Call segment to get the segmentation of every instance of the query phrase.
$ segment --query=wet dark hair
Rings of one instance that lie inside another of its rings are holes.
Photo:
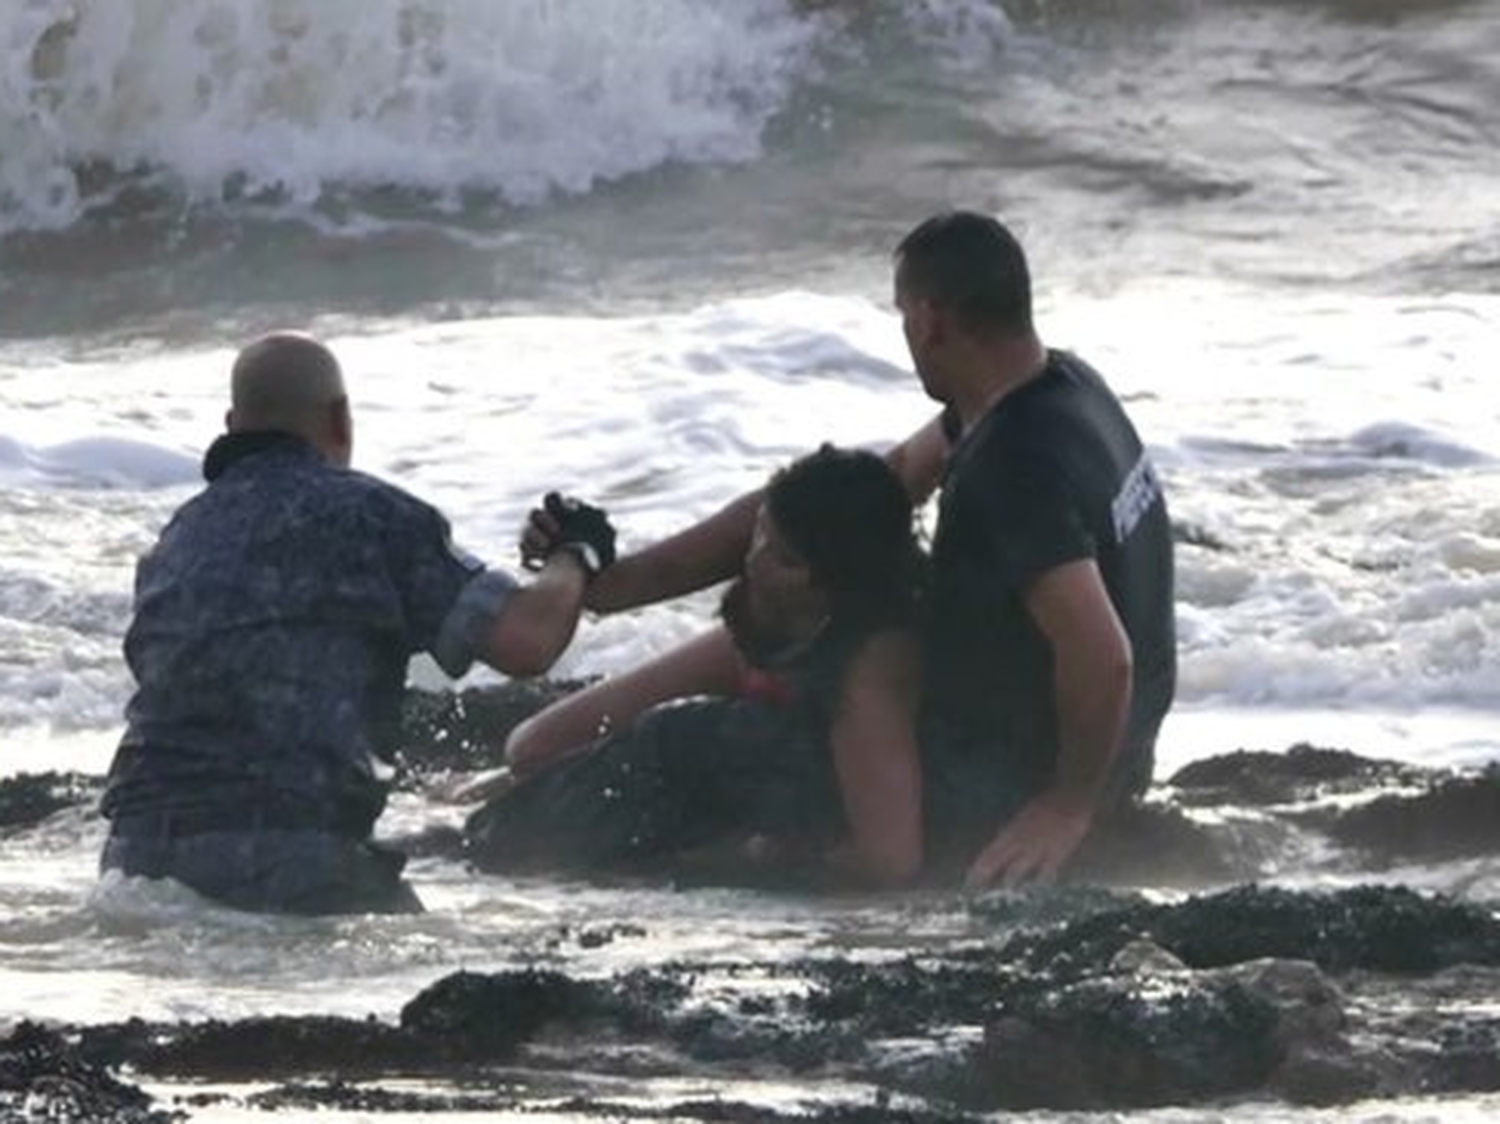
[[[913,507],[899,478],[883,458],[871,452],[825,445],[774,474],[764,500],[771,518],[788,545],[807,563],[814,581],[830,596],[835,619],[869,624],[878,622],[909,623],[914,617],[926,579],[926,558],[915,531]]]
[[[1015,236],[995,218],[970,211],[953,211],[937,214],[918,225],[902,239],[895,251],[897,292],[929,301],[952,312],[968,328],[1015,336],[1031,334],[1033,327],[1031,280],[1025,253]]]

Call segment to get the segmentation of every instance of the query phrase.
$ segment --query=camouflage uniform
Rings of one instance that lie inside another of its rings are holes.
[[[240,908],[308,913],[421,908],[400,874],[403,857],[371,844],[370,834],[387,794],[377,761],[389,761],[394,750],[407,665],[413,653],[428,650],[449,675],[461,675],[481,650],[490,624],[516,587],[515,581],[452,549],[447,522],[435,509],[386,482],[330,464],[309,444],[285,434],[239,433],[219,438],[204,461],[209,486],[179,510],[137,569],[134,618],[125,640],[125,655],[139,687],[126,709],[127,728],[111,768],[101,810],[112,821],[100,868],[181,880],[200,892]]]

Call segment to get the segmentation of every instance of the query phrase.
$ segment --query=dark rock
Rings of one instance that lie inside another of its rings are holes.
[[[1492,1015],[1457,1025],[1450,1025],[1438,1028],[1430,1075],[1425,1079],[1434,1091],[1455,1092],[1483,1091],[1490,1092],[1500,1090],[1500,1020]]]
[[[910,956],[886,963],[830,962],[809,966],[809,971],[818,984],[805,1001],[808,1014],[815,1020],[853,1022],[857,1034],[870,1038],[906,1034],[925,1025],[979,1023],[989,1016],[1010,992],[1028,982],[987,948],[951,953],[941,958]]]
[[[515,1099],[491,1093],[451,1094],[388,1089],[336,1080],[322,1083],[289,1083],[255,1093],[245,1099],[249,1106],[267,1112],[284,1112],[300,1114],[297,1110],[336,1110],[344,1112],[379,1113],[488,1113],[512,1107]]]
[[[1053,992],[1007,1000],[1002,1015],[986,1025],[984,1042],[973,1058],[967,1101],[988,1109],[1090,1109],[1194,1103],[1261,1088],[1281,1060],[1276,1008],[1266,999],[1230,977],[1178,981],[1104,979],[1086,980]]]
[[[1434,787],[1414,793],[1396,793],[1380,796],[1368,803],[1341,811],[1324,830],[1341,845],[1357,849],[1365,862],[1387,867],[1398,863],[1442,861],[1500,853],[1500,768],[1493,767],[1474,775],[1440,778]]]
[[[400,1017],[403,1029],[428,1039],[439,1039],[466,1057],[503,1058],[549,1022],[577,1018],[598,1009],[595,990],[555,971],[522,971],[490,975],[462,972],[444,978],[423,991],[403,1007]]]
[[[1178,770],[1167,782],[1180,802],[1190,805],[1214,804],[1232,807],[1287,804],[1336,793],[1371,791],[1395,783],[1420,783],[1432,773],[1394,762],[1365,758],[1345,750],[1326,749],[1300,743],[1283,752],[1241,751],[1196,761]]]
[[[1265,1084],[1282,1098],[1295,1103],[1325,1105],[1344,1103],[1377,1093],[1384,1077],[1379,1066],[1356,1052],[1347,1033],[1350,1024],[1341,990],[1314,965],[1302,961],[1260,960],[1217,971],[1236,980],[1253,994],[1269,1002],[1278,1013],[1274,1037],[1278,1063]]]
[[[637,969],[615,979],[609,986],[608,1006],[615,1023],[628,1033],[650,1035],[666,1033],[671,1024],[671,1012],[682,1005],[691,993],[693,971],[662,970],[652,971]]]
[[[364,1074],[423,1068],[431,1061],[424,1045],[395,1028],[377,1021],[319,1016],[266,1016],[227,1022],[218,1020],[170,1025],[150,1024],[137,1021],[92,1029],[85,1034],[83,1049],[88,1055],[107,1059],[115,1065],[127,1062],[142,1071],[159,1074],[188,1074],[223,1081],[262,1079],[291,1074]]]
[[[1500,964],[1500,921],[1489,909],[1443,897],[1424,895],[1405,887],[1361,886],[1324,895],[1251,885],[1170,908],[1152,928],[1152,936],[1193,967],[1209,967],[1271,956],[1311,960],[1326,971],[1341,972],[1357,968],[1392,973],[1430,973],[1455,964]]]
[[[254,1102],[265,1108],[339,1107],[356,1111],[523,1111],[570,1102],[574,1113],[629,1118],[650,1111],[615,1109],[602,1097],[616,1082],[682,1076],[729,1082],[806,1072],[909,1096],[919,1118],[938,1119],[944,1104],[970,1111],[1123,1109],[1271,1097],[1298,1104],[1335,1105],[1373,1097],[1485,1092],[1499,1088],[1500,921],[1486,908],[1396,888],[1369,887],[1326,893],[1244,886],[1167,905],[1094,887],[998,894],[973,904],[974,938],[884,961],[849,961],[832,954],[791,961],[678,961],[597,980],[540,970],[448,975],[410,1000],[397,1026],[335,1018],[273,1018],[179,1026],[133,1022],[78,1031],[77,1063],[209,1080],[289,1080]],[[735,1104],[721,1117],[702,1116],[695,1102],[679,1106],[688,1119],[776,1120],[774,1111]],[[841,1107],[839,1119],[895,1120],[887,1105]],[[385,1079],[427,1078],[417,1091]]]
[[[25,773],[0,779],[0,834],[34,826],[61,809],[97,803],[102,789],[101,780],[75,773],[46,772],[42,773]]]
[[[153,1109],[150,1096],[137,1087],[118,1080],[99,1065],[88,1060],[62,1034],[24,1021],[0,1042],[0,1118],[7,1120],[82,1120],[112,1122],[116,1124],[162,1124],[182,1118],[179,1114]]]
[[[966,1102],[987,1108],[1089,1109],[1187,1104],[1272,1089],[1295,1103],[1334,1104],[1369,1096],[1379,1090],[1383,1071],[1355,1053],[1346,1034],[1348,1021],[1340,991],[1314,966],[1303,962],[1265,960],[1206,972],[1146,971],[1088,979],[1050,991],[1023,993],[1004,1001],[999,1017],[986,1025],[984,1041],[953,1091]]]
[[[1326,971],[1341,972],[1358,968],[1393,973],[1430,973],[1455,964],[1500,964],[1500,922],[1490,910],[1439,896],[1426,896],[1404,887],[1361,886],[1325,895],[1250,885],[1165,906],[1140,905],[1083,919],[1054,932],[1019,934],[1001,950],[1008,957],[1020,959],[1031,971],[1046,971],[1067,979],[1102,971],[1127,942],[1148,937],[1193,968],[1216,967],[1270,957],[1313,961]]]
[[[621,938],[640,938],[646,936],[646,930],[641,926],[629,923],[616,923],[606,925],[586,927],[577,932],[575,938],[579,947],[589,949],[604,947]]]

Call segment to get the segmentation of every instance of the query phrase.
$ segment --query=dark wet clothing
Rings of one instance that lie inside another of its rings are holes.
[[[102,865],[132,873],[177,877],[207,895],[248,908],[324,912],[305,887],[351,881],[386,887],[393,901],[412,897],[399,879],[400,861],[366,848],[387,792],[381,764],[393,756],[408,659],[427,650],[450,675],[467,670],[515,583],[453,549],[447,523],[437,511],[391,484],[330,464],[305,442],[283,434],[241,433],[220,438],[204,460],[209,486],[177,512],[137,569],[134,611],[124,650],[138,687],[126,711],[127,727],[109,774],[102,810],[113,822]],[[204,836],[227,833],[257,838],[279,833],[281,843],[229,848],[219,866],[204,859]],[[296,862],[292,836],[329,838],[303,848],[304,869],[293,879],[263,874],[270,865]]]
[[[946,788],[968,816],[1007,815],[1050,782],[1058,751],[1051,650],[1025,609],[1024,595],[1031,582],[1057,565],[1093,558],[1132,645],[1134,687],[1125,740],[1110,779],[1109,800],[1141,793],[1150,781],[1157,730],[1172,701],[1176,671],[1171,530],[1161,484],[1121,403],[1093,369],[1069,353],[1050,352],[1044,373],[1003,397],[951,450],[933,546],[932,610],[927,634],[923,742],[935,800]]]
[[[651,869],[695,850],[732,844],[754,835],[796,840],[813,847],[834,842],[847,832],[828,736],[848,662],[871,634],[870,628],[843,629],[833,626],[799,657],[774,668],[749,668],[740,697],[684,699],[650,708],[627,727],[556,763],[475,811],[465,824],[466,849],[474,864],[483,870],[555,870],[590,871]]]
[[[223,904],[246,911],[312,914],[421,912],[422,905],[414,890],[401,876],[406,856],[374,843],[324,831],[274,829],[209,831],[172,836],[170,817],[115,830],[106,842],[100,866],[147,878],[169,878],[194,888]],[[143,834],[155,827],[167,832],[161,835]]]

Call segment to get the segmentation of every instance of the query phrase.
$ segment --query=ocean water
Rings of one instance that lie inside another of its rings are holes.
[[[504,0],[12,0],[0,6],[0,736],[0,772],[105,768],[130,686],[120,655],[134,558],[198,482],[198,457],[221,427],[232,351],[255,333],[281,325],[317,331],[343,356],[357,415],[356,462],[438,503],[468,550],[510,566],[523,514],[543,490],[570,489],[608,504],[629,547],[703,516],[819,441],[878,444],[899,439],[929,417],[890,303],[890,249],[914,222],[948,204],[995,211],[1018,231],[1032,256],[1043,336],[1097,364],[1126,400],[1158,463],[1187,538],[1179,557],[1181,700],[1163,735],[1161,770],[1236,748],[1280,749],[1302,739],[1425,764],[1475,765],[1500,758],[1500,411],[1492,384],[1500,330],[1500,9],[1495,0],[876,0]],[[964,938],[964,910],[936,903],[924,928],[885,902],[827,905],[730,893],[607,890],[480,877],[431,859],[412,871],[432,911],[422,918],[297,921],[236,916],[159,888],[94,880],[99,822],[68,814],[0,846],[0,1016],[93,1020],[283,1012],[391,1015],[418,988],[455,969],[571,961],[557,933],[602,917],[657,916],[650,937],[593,950],[574,969],[601,972],[681,955],[778,957]],[[559,674],[607,673],[664,648],[708,619],[710,597],[585,623]],[[402,796],[381,826],[394,833],[458,813]],[[1305,1119],[1438,1119],[1437,1108],[1390,1105]],[[1496,887],[1496,875],[1422,870],[1411,880],[1437,888]],[[414,682],[441,682],[419,661]]]

